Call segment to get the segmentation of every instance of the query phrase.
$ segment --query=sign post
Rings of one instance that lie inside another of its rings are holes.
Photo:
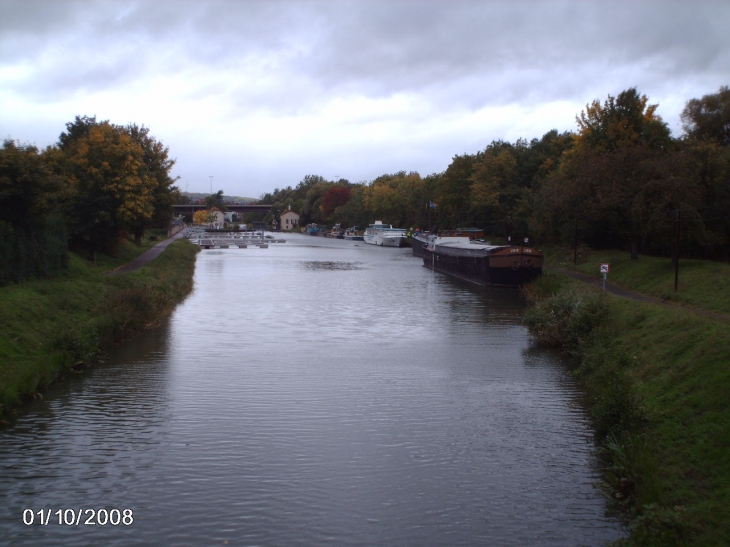
[[[610,269],[610,264],[606,263],[601,263],[600,266],[600,273],[602,273],[603,279],[603,289],[605,292],[606,288],[606,283],[607,275]]]

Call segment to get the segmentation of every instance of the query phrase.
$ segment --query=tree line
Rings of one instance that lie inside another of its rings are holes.
[[[580,241],[595,247],[631,248],[632,253],[677,254],[676,241],[681,241],[683,255],[729,260],[730,256],[730,90],[724,85],[719,91],[688,101],[681,115],[684,134],[675,139],[646,96],[631,88],[602,101],[594,100],[576,117],[577,131],[560,133],[554,130],[531,140],[495,141],[474,154],[455,155],[445,171],[424,176],[416,172],[386,173],[369,182],[331,181],[317,175],[306,175],[295,188],[276,189],[262,197],[261,203],[270,204],[276,217],[290,207],[300,214],[300,222],[364,227],[376,219],[401,227],[438,228],[478,227],[492,239],[529,237],[537,244],[574,244]],[[45,276],[67,267],[69,247],[95,259],[97,252],[113,252],[121,235],[132,235],[138,243],[148,227],[165,227],[171,217],[172,204],[183,199],[170,174],[174,162],[165,146],[151,135],[148,128],[130,124],[123,126],[78,115],[60,136],[58,142],[43,150],[6,139],[0,151],[0,285]],[[222,191],[210,197],[210,204],[224,204]]]
[[[134,124],[116,125],[106,121],[97,121],[95,117],[77,117],[67,124],[57,143],[43,150],[6,139],[0,151],[0,285],[50,275],[67,267],[70,248],[95,259],[98,252],[113,253],[121,236],[130,235],[139,243],[147,227],[167,227],[172,215],[172,205],[178,192],[170,173],[174,163],[167,148],[152,136],[148,128]]]
[[[730,90],[725,85],[716,92],[688,101],[681,115],[684,134],[676,139],[646,96],[631,88],[603,100],[593,100],[576,118],[577,129],[573,132],[550,131],[538,139],[494,142],[474,154],[455,155],[444,172],[423,176],[416,172],[403,171],[383,175],[369,182],[352,183],[345,179],[330,181],[316,175],[307,175],[296,187],[278,188],[264,196],[261,203],[272,204],[275,216],[290,207],[300,214],[300,224],[317,223],[365,226],[377,219],[402,227],[439,228],[480,227],[492,238],[529,238],[538,244],[566,244],[585,243],[595,247],[627,248],[635,258],[641,252],[661,255],[676,253],[677,232],[681,221],[682,255],[729,260],[730,256]]]

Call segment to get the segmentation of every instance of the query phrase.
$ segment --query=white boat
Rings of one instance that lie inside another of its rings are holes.
[[[370,244],[382,246],[400,247],[405,244],[406,238],[406,229],[394,228],[390,225],[383,224],[382,221],[375,221],[375,223],[368,226],[364,234],[364,241]]]

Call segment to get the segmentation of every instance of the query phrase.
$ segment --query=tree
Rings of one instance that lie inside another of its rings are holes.
[[[689,137],[702,141],[710,141],[722,146],[730,146],[730,89],[726,86],[722,86],[717,93],[705,95],[700,99],[690,99],[681,114],[684,130]]]
[[[21,145],[7,139],[0,150],[0,285],[24,281],[32,277],[44,277],[68,265],[67,232],[61,212],[63,204],[63,189],[62,178],[56,174],[49,164],[52,153],[40,153],[35,146]]]
[[[153,183],[151,198],[153,213],[148,222],[159,227],[166,227],[172,217],[172,204],[180,198],[179,190],[173,186],[177,178],[173,179],[169,174],[176,161],[169,158],[169,149],[149,134],[150,130],[144,126],[139,127],[135,124],[128,124],[124,130],[131,136],[133,141],[140,145],[143,151],[142,160],[146,168],[146,175]],[[139,216],[133,226],[135,241],[139,244],[146,228],[148,220]]]
[[[94,259],[97,251],[112,251],[116,246],[117,238],[122,231],[132,231],[139,225],[152,219],[154,215],[153,194],[158,182],[150,173],[144,160],[144,149],[127,131],[106,121],[97,123],[94,119],[76,117],[76,123],[67,124],[68,132],[61,136],[61,147],[66,157],[69,181],[74,191],[71,221],[73,239],[90,250]]]
[[[169,158],[169,149],[151,136],[148,128],[134,124],[123,126],[114,125],[106,121],[97,122],[96,117],[77,116],[74,121],[66,124],[66,131],[59,136],[59,147],[65,158],[64,169],[74,194],[71,216],[72,235],[76,244],[82,244],[92,251],[113,249],[119,234],[124,231],[133,233],[136,242],[140,243],[146,227],[153,224],[164,228],[172,217],[172,205],[178,193],[170,172],[176,161]]]
[[[340,208],[336,209],[337,216],[336,221],[344,222],[348,226],[367,226],[369,223],[369,214],[366,210],[364,204],[364,194],[367,187],[366,184],[352,184],[350,197],[346,204]]]
[[[610,152],[620,148],[632,147],[641,144],[653,149],[668,147],[671,143],[670,131],[667,126],[656,113],[659,104],[649,105],[647,96],[638,94],[636,88],[631,88],[622,92],[616,97],[609,95],[602,106],[597,99],[587,106],[576,119],[579,129],[576,139],[578,147],[583,147]]]
[[[701,239],[712,250],[710,254],[715,257],[726,259],[730,258],[730,218],[726,213],[730,200],[730,89],[726,86],[722,86],[717,93],[705,95],[700,99],[692,99],[688,101],[681,115],[686,136],[681,142],[691,165],[691,170],[702,193],[701,224],[705,230]]]
[[[224,191],[220,190],[214,194],[210,195],[205,198],[205,204],[209,209],[215,206],[219,208],[222,211],[227,211],[227,207],[225,206]]]
[[[61,189],[61,179],[52,174],[42,156],[34,145],[17,145],[13,140],[5,140],[0,151],[0,219],[17,227],[30,228],[57,208],[57,202]]]
[[[425,204],[429,202],[426,197],[427,191],[427,186],[425,181],[418,172],[407,172],[401,171],[393,181],[394,187],[400,195],[402,207],[400,220],[398,225],[405,227],[415,227],[419,225],[421,220],[424,216]]]
[[[499,211],[501,205],[505,205],[504,200],[505,195],[513,187],[517,186],[517,162],[510,146],[500,146],[499,149],[492,149],[488,147],[486,153],[481,154],[475,162],[470,179],[471,183],[470,190],[471,206],[477,213],[479,218],[485,222],[489,220],[494,221],[496,216],[502,216],[511,217],[511,212],[504,207]]]
[[[202,209],[195,212],[193,216],[193,222],[196,224],[205,224],[209,222],[208,218],[210,211],[208,210]]]
[[[64,151],[75,144],[74,143],[81,139],[89,136],[90,129],[102,123],[108,123],[108,121],[102,122],[97,122],[96,116],[91,117],[85,116],[76,116],[74,122],[70,122],[66,124],[66,131],[59,136],[59,147]]]
[[[380,219],[398,226],[414,226],[418,224],[421,216],[421,212],[427,200],[426,196],[425,183],[417,172],[400,171],[392,174],[385,174],[378,177],[363,191],[363,203],[371,221],[375,219]]]
[[[602,222],[604,230],[612,230],[618,235],[631,243],[631,259],[637,259],[639,243],[647,230],[647,208],[639,205],[646,194],[646,186],[656,180],[657,159],[669,152],[672,142],[668,127],[656,113],[657,105],[649,105],[646,95],[639,95],[634,87],[621,93],[615,98],[609,95],[602,106],[597,99],[575,118],[579,127],[574,149],[565,155],[563,176],[554,178],[570,188],[564,194],[582,203],[583,213],[589,213],[593,222]]]
[[[422,181],[421,191],[418,202],[418,208],[420,220],[415,222],[415,227],[425,227],[430,231],[438,221],[438,206],[436,202],[439,195],[443,178],[443,173],[433,173],[423,178]]]
[[[401,197],[397,191],[384,180],[376,180],[370,186],[366,188],[363,196],[365,208],[371,215],[375,219],[381,219],[386,223],[390,223],[398,225],[400,222],[400,212],[402,208]]]
[[[350,198],[351,194],[351,190],[346,186],[337,186],[327,189],[322,196],[322,211],[326,220],[332,217],[336,208],[346,205]]]
[[[461,226],[469,218],[470,202],[470,188],[472,181],[473,168],[476,158],[472,155],[465,154],[455,156],[440,180],[438,202],[440,210],[439,217],[449,227],[455,228]]]
[[[314,184],[308,187],[304,196],[302,211],[301,216],[305,218],[306,223],[315,222],[320,223],[325,221],[322,209],[322,204],[323,196],[327,190],[333,186],[333,183],[327,181],[321,177],[311,177],[310,180],[315,180]]]

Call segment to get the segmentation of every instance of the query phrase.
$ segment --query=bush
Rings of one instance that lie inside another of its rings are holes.
[[[564,290],[557,293],[544,300],[539,301],[527,311],[524,320],[531,332],[539,343],[561,348],[571,353],[575,353],[588,339],[594,330],[606,322],[609,314],[609,309],[604,295],[594,292],[582,292],[570,290]]]
[[[593,396],[590,410],[597,436],[600,438],[630,430],[638,424],[641,417],[631,385],[625,374],[612,362],[608,362],[587,381],[589,391]]]
[[[549,273],[544,273],[535,280],[521,287],[520,291],[530,304],[534,304],[540,301],[544,300],[557,293],[560,289],[562,285],[558,277]]]
[[[23,282],[35,278],[43,278],[48,277],[68,267],[69,259],[67,244],[67,235],[65,225],[60,217],[54,216],[49,216],[41,223],[29,229],[22,229],[0,220],[0,286]]]
[[[90,362],[97,356],[99,349],[99,339],[97,334],[93,329],[85,328],[78,328],[72,325],[64,325],[52,339],[49,349],[53,352],[57,351],[62,353],[63,358],[64,368],[68,370],[80,364],[85,364]]]

